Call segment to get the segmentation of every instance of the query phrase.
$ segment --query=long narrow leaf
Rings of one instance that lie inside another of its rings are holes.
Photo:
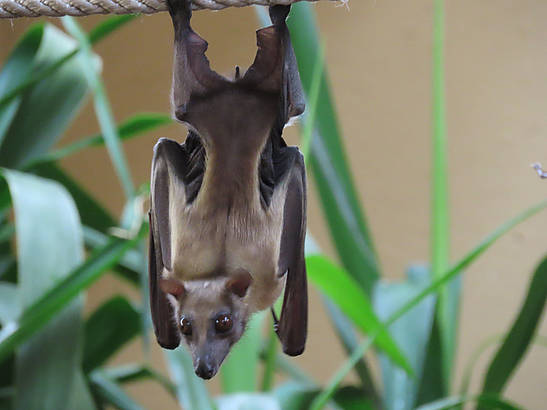
[[[94,104],[95,110],[110,156],[127,198],[131,198],[136,194],[125,156],[121,147],[118,134],[112,114],[110,106],[103,83],[99,75],[91,69],[92,59],[91,43],[84,32],[72,17],[66,16],[62,18],[64,26],[78,41],[82,52],[82,56],[88,63],[83,67],[83,71],[94,94]]]
[[[139,263],[140,259],[140,255],[137,251],[132,249],[127,251],[114,267],[114,273],[126,280],[132,285],[136,287],[140,287],[140,267]],[[113,237],[102,233],[90,228],[91,227],[84,226],[84,239],[87,247],[94,250],[104,247],[111,241]]]
[[[2,173],[10,189],[15,216],[18,269],[18,300],[21,310],[30,308],[41,309],[34,304],[40,300],[40,296],[66,277],[70,272],[83,258],[83,242],[81,226],[76,208],[72,200],[64,188],[55,182],[43,179],[32,175],[4,169]],[[55,318],[30,339],[20,346],[16,353],[15,369],[16,373],[15,384],[17,393],[14,402],[14,409],[25,409],[42,407],[64,409],[71,394],[72,384],[79,362],[82,299],[64,306]],[[4,329],[10,329],[12,322],[5,325]],[[49,360],[41,360],[46,356]]]
[[[99,397],[102,402],[110,404],[116,408],[122,410],[142,410],[143,408],[130,397],[115,383],[107,377],[100,371],[95,371],[89,377],[93,391]]]
[[[233,348],[220,369],[220,373],[223,393],[247,392],[251,392],[256,390],[258,386],[258,366],[261,344],[262,344],[261,335],[266,312],[261,312],[253,316],[245,333],[239,342]]]
[[[82,223],[91,227],[99,231],[104,231],[117,224],[112,215],[98,202],[76,181],[58,166],[53,163],[41,163],[32,167],[31,171],[45,178],[52,179],[62,184],[68,190],[75,202],[79,211]]]
[[[192,359],[183,346],[175,350],[165,350],[165,355],[172,379],[175,384],[177,393],[177,397],[180,404],[184,409],[201,410],[213,410],[213,405],[206,389],[203,381],[195,376],[193,368]]]
[[[115,31],[131,21],[138,16],[134,14],[128,14],[126,15],[115,15],[108,18],[102,21],[89,32],[88,37],[90,43],[95,44]]]
[[[416,405],[420,405],[431,402],[446,396],[445,391],[446,384],[443,377],[441,344],[440,337],[440,332],[438,324],[438,316],[433,317],[433,324],[428,342],[422,377],[421,376]]]
[[[468,359],[464,368],[461,383],[460,392],[459,390],[460,395],[464,396],[468,395],[474,368],[480,357],[489,347],[503,343],[507,336],[507,335],[502,334],[492,336],[483,341],[471,354]],[[538,335],[530,343],[541,345],[539,346],[547,347],[547,337]]]
[[[89,62],[85,63],[81,58],[75,58],[59,67],[45,79],[36,83],[22,95],[18,109],[5,134],[0,149],[0,165],[15,168],[22,166],[51,148],[59,139],[68,127],[82,105],[85,96],[89,88],[82,70],[86,64],[89,71],[94,72],[99,69],[99,58],[95,55],[91,55]],[[47,67],[66,54],[72,52],[77,49],[77,43],[71,38],[52,25],[47,24],[44,29],[39,48],[32,63],[36,70],[40,67]]]
[[[96,251],[81,265],[49,291],[41,296],[35,303],[26,310],[19,321],[6,325],[0,332],[0,363],[4,360],[13,350],[51,320],[55,315],[59,311],[78,295],[81,291],[86,289],[115,264],[119,261],[123,254],[140,240],[145,232],[144,228],[138,236],[130,240],[114,238],[104,247]]]
[[[146,113],[134,115],[126,120],[117,127],[117,130],[120,140],[126,140],[156,128],[160,126],[168,124],[172,122],[170,117],[162,114]],[[104,144],[105,140],[102,134],[92,136],[82,139],[69,145],[47,153],[37,158],[33,162],[34,164],[39,163],[56,161],[90,147],[100,146]]]
[[[385,352],[388,357],[410,374],[412,374],[412,370],[406,358],[376,315],[371,302],[366,295],[350,276],[343,270],[339,268],[323,256],[315,255],[306,257],[307,274],[311,281],[321,288],[323,293],[335,302],[338,306],[355,324],[364,333],[369,333],[378,332],[375,342],[378,348]]]
[[[432,141],[433,145],[432,191],[431,264],[434,279],[438,279],[449,266],[449,223],[446,139],[444,65],[444,0],[435,0],[434,4],[433,59],[433,125]],[[441,344],[442,361],[445,391],[448,391],[451,384],[451,379],[457,336],[460,286],[458,280],[443,287],[439,293],[437,310]]]
[[[5,62],[0,73],[0,99],[14,90],[28,79],[32,70],[35,57],[41,43],[44,29],[44,24],[39,24],[31,27],[19,41],[14,49],[8,57]],[[4,136],[14,117],[18,109],[21,102],[21,96],[8,102],[0,105],[0,146]]]
[[[10,283],[0,282],[0,325],[3,325],[11,321],[15,321],[19,316],[21,311],[21,307],[19,301],[17,286]]]
[[[146,379],[154,380],[164,387],[166,391],[174,397],[176,397],[176,387],[169,379],[156,371],[145,365],[139,364],[130,364],[117,367],[103,368],[102,371],[105,376],[117,383],[120,384]]]
[[[89,392],[88,384],[80,369],[79,368],[76,372],[73,383],[71,394],[66,408],[70,410],[72,409],[85,410],[96,410],[96,406],[90,391]]]
[[[359,345],[355,330],[351,322],[334,303],[324,296],[323,301],[330,319],[345,350],[347,355],[350,355]],[[361,382],[361,387],[366,397],[368,397],[375,406],[381,408],[381,399],[366,361],[361,357],[354,367]]]
[[[272,318],[271,323],[272,327],[269,333],[268,337],[264,351],[264,367],[262,381],[260,388],[261,391],[266,392],[270,391],[274,383],[274,379],[276,364],[276,358],[278,350],[278,344],[277,335],[274,328],[275,325]]]
[[[43,67],[29,78],[13,87],[10,91],[0,96],[0,110],[29,89],[52,74],[78,54],[79,49],[76,49],[64,55],[45,67]],[[102,21],[89,32],[89,39],[91,44],[95,44],[109,34],[133,19],[134,15],[126,15],[122,16],[112,16]],[[32,29],[43,29],[43,25],[40,24],[32,27]]]
[[[389,327],[390,333],[406,355],[414,371],[415,377],[411,378],[400,369],[394,366],[382,353],[379,358],[384,389],[383,394],[383,409],[409,410],[414,408],[423,369],[427,344],[431,332],[435,309],[435,298],[431,295],[423,300],[420,304],[416,306],[400,319]],[[407,279],[401,283],[386,283],[381,281],[377,284],[374,295],[374,305],[379,317],[383,320],[387,320],[389,316],[431,282],[430,269],[419,266],[411,266],[407,272]]]
[[[547,201],[543,201],[538,204],[528,209],[502,225],[487,237],[458,262],[454,267],[449,270],[429,286],[414,297],[392,315],[384,324],[384,326],[389,326],[403,316],[426,297],[439,289],[443,285],[458,275],[478,257],[482,254],[498,239],[514,227],[547,207]],[[321,409],[332,396],[341,382],[366,351],[368,350],[378,335],[379,331],[375,331],[368,336],[355,350],[350,357],[339,369],[333,376],[323,391],[314,401],[311,408],[315,410]]]
[[[115,296],[102,305],[87,319],[84,329],[85,341],[83,359],[83,368],[86,373],[105,363],[112,355],[139,333],[140,327],[140,312],[125,298],[121,296]]]
[[[453,408],[466,403],[477,403],[484,406],[489,409],[506,410],[523,410],[523,408],[515,404],[494,395],[479,395],[477,396],[455,396],[442,399],[419,407],[415,410],[436,410],[453,409]]]
[[[528,348],[539,323],[547,300],[547,258],[545,258],[536,269],[530,282],[526,297],[519,313],[500,348],[496,353],[488,368],[483,385],[483,393],[501,393],[515,370],[525,354]]]

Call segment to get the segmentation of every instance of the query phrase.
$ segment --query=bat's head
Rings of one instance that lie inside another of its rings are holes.
[[[190,281],[184,283],[175,279],[162,279],[160,285],[162,290],[170,295],[170,299],[174,307],[176,324],[192,355],[194,368],[196,375],[204,379],[210,379],[216,374],[221,364],[233,346],[241,337],[244,332],[249,316],[248,306],[243,301],[252,280],[251,276],[247,271],[241,270],[227,278],[222,278],[205,281]]]

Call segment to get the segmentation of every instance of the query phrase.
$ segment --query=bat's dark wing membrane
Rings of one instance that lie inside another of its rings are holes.
[[[289,30],[286,24],[286,19],[290,10],[290,6],[276,5],[269,8],[270,17],[275,28],[281,40],[283,52],[283,72],[282,76],[283,88],[281,96],[282,100],[280,105],[281,111],[280,119],[283,121],[283,127],[291,117],[297,116],[303,113],[305,108],[305,96],[303,91],[294,50],[291,42]]]
[[[154,149],[154,155],[152,163],[150,224],[149,265],[150,300],[152,319],[156,336],[159,344],[164,348],[173,349],[179,345],[180,339],[173,315],[173,309],[165,293],[160,289],[159,282],[164,268],[171,270],[172,264],[170,209],[176,209],[190,202],[196,197],[200,187],[204,171],[204,151],[198,137],[191,132],[183,146],[174,141],[163,138],[159,140]],[[173,189],[179,187],[184,187],[184,189]]]
[[[283,217],[283,226],[280,247],[279,272],[287,274],[282,311],[278,325],[277,332],[285,353],[292,356],[300,355],[304,351],[307,333],[307,313],[308,305],[306,272],[304,250],[304,246],[306,230],[306,178],[303,158],[299,151],[296,147],[282,147],[274,158],[274,167],[280,179],[277,183],[278,189],[286,189]]]

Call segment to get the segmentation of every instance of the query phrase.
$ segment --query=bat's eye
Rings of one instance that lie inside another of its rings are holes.
[[[182,317],[180,321],[181,331],[184,335],[189,336],[192,334],[192,326],[190,320],[184,317]]]
[[[233,323],[230,315],[226,314],[220,314],[222,315],[217,316],[215,320],[215,330],[219,333],[224,333],[229,331],[232,327]]]

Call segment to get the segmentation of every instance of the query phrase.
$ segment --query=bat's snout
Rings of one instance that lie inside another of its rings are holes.
[[[197,376],[203,379],[207,380],[212,378],[217,372],[217,367],[205,361],[200,360],[198,364],[195,368],[195,372]]]

